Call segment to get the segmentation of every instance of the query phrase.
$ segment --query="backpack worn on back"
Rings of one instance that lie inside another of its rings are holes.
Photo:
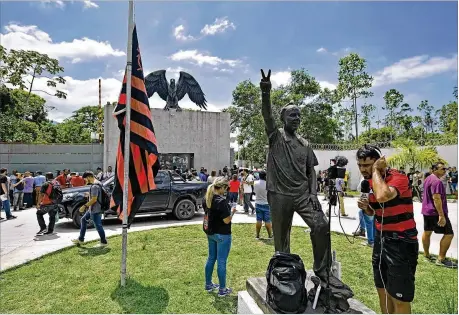
[[[108,210],[110,207],[110,195],[102,184],[98,183],[93,185],[98,185],[100,188],[100,194],[97,199],[97,202],[101,205],[101,209],[104,210]]]
[[[306,277],[306,273],[303,262],[298,255],[276,252],[270,261],[266,273],[267,284],[266,299],[270,307],[277,312],[284,313],[302,313],[306,310],[307,304],[307,292],[305,287]]]
[[[46,193],[48,189],[49,185],[53,185],[50,193],[48,197],[53,203],[54,204],[59,204],[62,202],[63,198],[63,194],[59,183],[55,181],[50,182],[48,181],[43,184],[41,188],[41,193],[47,194]]]

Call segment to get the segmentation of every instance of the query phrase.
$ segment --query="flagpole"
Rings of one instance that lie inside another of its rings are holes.
[[[133,16],[133,0],[129,0],[129,4],[128,35],[127,56],[126,79],[126,101],[125,128],[124,151],[124,165],[123,198],[123,204],[122,202],[123,209],[122,232],[122,247],[121,270],[121,286],[124,287],[126,283],[127,255],[127,242],[128,216],[127,211],[128,205],[129,173],[130,147],[130,131],[131,109],[131,86],[132,64],[132,47],[134,23]]]

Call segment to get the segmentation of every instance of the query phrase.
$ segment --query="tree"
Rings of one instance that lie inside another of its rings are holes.
[[[0,84],[0,112],[4,112],[13,110],[14,106],[11,96],[11,90],[4,85],[2,84]]]
[[[320,143],[333,141],[333,133],[338,128],[333,118],[333,112],[334,92],[327,90],[321,91],[319,83],[303,69],[291,71],[291,80],[289,84],[275,88],[271,91],[272,112],[278,126],[282,125],[280,118],[280,111],[287,103],[292,102],[300,107],[302,118],[302,124],[297,132],[312,142]],[[247,160],[264,165],[266,157],[266,147],[268,143],[261,111],[261,95],[260,88],[248,79],[239,83],[233,92],[233,98],[232,105],[225,109],[231,116],[231,132],[239,132],[238,139],[240,149],[239,153]]]
[[[378,143],[389,142],[397,137],[397,133],[396,132],[393,128],[389,127],[384,127],[380,128],[377,128],[379,129],[374,128],[369,131],[366,131],[361,134],[360,141],[366,143]]]
[[[47,87],[57,88],[57,83],[65,84],[66,80],[58,74],[63,73],[64,69],[61,65],[60,67],[58,60],[51,58],[45,54],[40,54],[39,52],[27,50],[15,50],[11,49],[8,54],[2,46],[0,51],[2,51],[1,56],[5,64],[6,70],[2,68],[0,75],[6,78],[5,82],[9,83],[14,86],[28,91],[27,104],[32,93],[38,91],[61,98],[66,99],[67,95],[63,90],[56,89],[54,94],[51,94],[46,91],[33,89],[34,82],[36,78],[47,78]]]
[[[421,168],[426,168],[430,166],[436,162],[446,163],[444,159],[440,157],[435,147],[434,146],[420,147],[418,145],[414,140],[400,138],[396,140],[391,143],[396,147],[398,152],[387,159],[388,163],[392,166],[397,167],[407,167],[417,169]]]
[[[417,108],[422,115],[421,118],[422,124],[424,127],[426,135],[430,131],[430,132],[434,132],[434,127],[436,124],[436,120],[433,114],[434,107],[431,104],[430,106],[428,102],[429,101],[425,100],[421,102],[421,103]]]
[[[71,119],[73,119],[75,123],[82,125],[84,129],[88,129],[90,132],[94,132],[98,133],[100,128],[99,129],[100,123],[100,115],[101,109],[97,106],[85,106],[73,112]]]
[[[385,125],[392,128],[392,129],[396,130],[397,120],[397,116],[398,110],[403,102],[405,96],[398,91],[394,89],[390,89],[390,90],[386,92],[384,98],[385,102],[385,106],[383,106],[383,109],[387,111],[386,118],[385,116],[384,122],[385,120]]]
[[[448,104],[443,105],[441,109],[437,110],[437,112],[440,130],[445,133],[450,133],[456,136],[458,135],[458,106],[457,101],[453,101]]]
[[[56,126],[56,141],[59,143],[74,143],[72,144],[81,143],[90,143],[91,139],[90,130],[86,128],[82,125],[76,122],[74,119],[68,118]]]
[[[373,96],[373,93],[368,91],[372,86],[373,78],[365,71],[366,67],[366,60],[355,53],[351,53],[351,54],[340,59],[339,64],[340,68],[339,73],[339,78],[338,89],[339,95],[343,98],[349,98],[352,102],[352,109],[354,118],[355,132],[356,132],[355,137],[358,142],[358,117],[357,98],[367,98]]]
[[[361,122],[362,124],[367,130],[369,132],[371,128],[371,122],[374,118],[375,117],[373,113],[375,111],[376,107],[372,104],[364,104],[362,107],[362,117],[363,115]]]
[[[11,112],[15,117],[26,120],[32,122],[39,123],[45,122],[47,119],[48,108],[46,106],[46,100],[39,96],[33,93],[30,93],[20,89],[13,89],[10,93],[14,108]],[[27,98],[29,100],[27,103]]]

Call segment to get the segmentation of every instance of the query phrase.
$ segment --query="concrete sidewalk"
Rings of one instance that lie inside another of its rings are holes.
[[[0,220],[0,270],[4,270],[24,263],[63,248],[73,246],[71,240],[78,237],[79,232],[68,219],[63,219],[58,222],[55,229],[56,234],[47,236],[36,237],[35,234],[39,229],[36,218],[35,208],[14,213],[18,218],[10,221]],[[203,213],[199,212],[191,221],[178,221],[157,216],[148,216],[138,217],[130,228],[129,233],[157,228],[195,224],[202,224]],[[355,231],[358,225],[358,210],[355,198],[345,198],[345,209],[349,217],[341,218],[341,224],[337,217],[332,217],[331,227],[332,231],[350,234]],[[119,220],[115,219],[104,220],[104,228],[107,236],[122,234]],[[255,223],[255,216],[243,214],[243,209],[239,205],[238,212],[234,217],[233,223]],[[421,212],[421,203],[414,203],[415,211],[415,216],[420,240],[423,230],[423,220]],[[449,212],[454,231],[457,231],[457,204],[448,203]],[[431,253],[438,255],[440,236],[433,234],[431,245]],[[457,238],[454,239],[447,256],[457,258]],[[86,234],[86,241],[97,240],[98,236],[96,229],[89,229]],[[295,214],[293,221],[294,226],[307,227],[299,215]],[[321,196],[323,211],[329,208]],[[362,242],[356,238],[357,243]],[[419,249],[422,250],[422,244]]]

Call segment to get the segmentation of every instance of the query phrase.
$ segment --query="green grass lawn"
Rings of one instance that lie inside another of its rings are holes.
[[[238,224],[233,226],[233,243],[228,264],[228,284],[235,292],[232,297],[222,298],[204,291],[204,266],[207,256],[207,241],[200,225],[163,229],[157,229],[129,234],[128,257],[129,282],[126,288],[119,289],[121,246],[121,236],[109,238],[110,246],[105,249],[92,249],[93,242],[80,248],[74,247],[52,254],[15,269],[0,274],[0,313],[235,313],[237,309],[237,291],[245,290],[246,278],[264,276],[268,262],[273,253],[273,244],[268,241],[254,239],[254,225]],[[416,294],[413,306],[413,313],[457,313],[457,304],[447,305],[457,300],[457,270],[449,270],[424,261],[420,255],[416,279]],[[359,245],[360,239],[351,245],[343,236],[333,233],[333,247],[342,263],[343,281],[353,289],[355,297],[377,312],[379,308],[373,282],[371,263],[371,248]],[[292,231],[292,252],[300,254],[308,269],[312,269],[312,252],[309,237],[302,228],[294,227]],[[216,271],[213,278],[217,281]]]

